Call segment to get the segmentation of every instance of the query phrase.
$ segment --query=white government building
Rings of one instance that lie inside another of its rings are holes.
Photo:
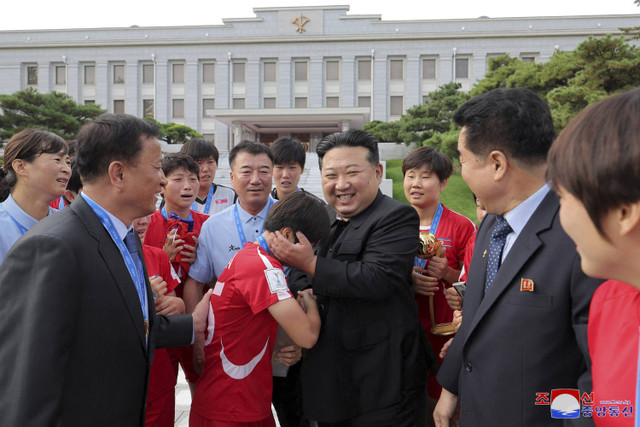
[[[453,81],[459,82],[466,91],[485,74],[488,58],[507,53],[526,61],[545,61],[557,50],[572,50],[590,35],[621,34],[620,28],[640,25],[640,15],[582,16],[432,20],[420,15],[415,20],[385,21],[378,15],[349,15],[349,5],[307,7],[262,7],[254,9],[255,17],[223,19],[223,25],[170,27],[149,27],[0,31],[0,93],[7,94],[32,86],[42,92],[57,91],[67,93],[79,103],[95,103],[112,112],[154,117],[161,122],[173,122],[190,126],[214,142],[221,152],[226,152],[243,138],[269,143],[283,135],[296,137],[312,150],[323,136],[336,131],[361,127],[371,120],[391,121],[399,118],[406,109],[421,102],[440,85]]]

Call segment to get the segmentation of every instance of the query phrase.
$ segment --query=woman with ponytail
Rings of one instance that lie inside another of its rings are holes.
[[[69,158],[65,141],[56,134],[44,130],[34,129],[25,129],[11,138],[6,145],[4,155],[4,164],[0,169],[0,231],[0,262],[4,259],[12,245],[25,233],[40,220],[56,211],[48,205],[64,194],[70,175]]]

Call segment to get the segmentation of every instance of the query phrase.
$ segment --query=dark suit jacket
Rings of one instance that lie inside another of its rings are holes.
[[[588,278],[583,274],[575,245],[562,229],[559,221],[557,196],[550,192],[535,211],[507,255],[490,289],[484,294],[484,288],[490,237],[496,221],[495,216],[487,216],[478,231],[463,307],[463,322],[441,367],[437,378],[443,387],[461,398],[462,422],[464,426],[537,426],[560,422],[550,418],[550,406],[536,406],[536,392],[549,392],[555,388],[579,388],[583,391],[591,391],[590,376],[588,371],[587,326],[589,305],[594,291],[601,281]],[[521,290],[521,279],[531,279],[534,283],[534,292]]]
[[[378,193],[376,199],[367,209],[349,221],[348,225],[333,245],[319,244],[316,270],[312,285],[321,310],[322,326],[318,342],[309,352],[302,366],[303,397],[305,416],[325,423],[343,420],[397,403],[401,400],[403,390],[424,386],[427,376],[427,355],[423,331],[417,316],[417,306],[413,296],[410,277],[414,258],[417,250],[419,219],[414,209]],[[336,218],[335,212],[328,207],[332,219]]]
[[[0,356],[0,424],[11,426],[142,426],[149,371],[155,346],[181,346],[190,344],[192,336],[192,321],[190,315],[166,317],[154,315],[151,291],[147,280],[147,296],[151,306],[149,347],[145,342],[142,312],[137,292],[119,251],[104,227],[84,199],[78,198],[71,206],[37,224],[15,244],[0,267]]]

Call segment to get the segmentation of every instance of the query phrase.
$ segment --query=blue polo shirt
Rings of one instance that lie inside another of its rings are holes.
[[[198,245],[195,263],[191,265],[188,275],[195,280],[201,283],[208,283],[219,276],[232,258],[243,246],[236,225],[234,212],[237,205],[240,220],[247,242],[254,242],[263,232],[263,225],[270,207],[275,201],[271,197],[260,212],[254,216],[247,212],[237,203],[212,216],[204,222],[198,240]]]

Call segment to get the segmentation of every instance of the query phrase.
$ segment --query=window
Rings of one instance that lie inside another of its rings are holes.
[[[357,64],[358,80],[371,80],[371,59],[361,59],[363,60],[358,60]]]
[[[393,116],[399,116],[403,114],[403,96],[391,96],[390,99],[390,115]]]
[[[85,100],[84,103],[86,105],[93,105],[95,104],[95,100]]]
[[[38,67],[36,66],[27,66],[27,84],[30,85],[37,85],[38,83]]]
[[[522,56],[521,58],[522,62],[528,62],[535,63],[535,56]]]
[[[295,73],[294,78],[295,81],[307,81],[307,73],[308,63],[305,61],[299,61],[294,63],[294,69]]]
[[[358,104],[358,107],[371,107],[371,97],[369,96],[359,96],[357,100]]]
[[[339,64],[340,64],[338,60],[329,60],[331,61],[326,61],[325,65],[326,69],[326,80],[339,80]]]
[[[212,118],[213,116],[213,111],[215,108],[215,99],[213,98],[203,98],[202,102],[203,116],[203,117],[208,118]]]
[[[177,84],[182,84],[185,82],[184,73],[184,64],[179,63],[181,64],[172,64],[172,83]]]
[[[210,142],[215,142],[215,134],[205,133],[203,135],[203,139],[204,139]]]
[[[339,106],[339,97],[335,96],[329,96],[331,97],[326,97],[326,107],[329,108],[338,108]]]
[[[458,79],[464,79],[469,78],[469,58],[456,58],[455,61],[455,78]]]
[[[154,100],[152,99],[144,99],[143,102],[143,117],[147,117],[152,118],[154,117]]]
[[[184,118],[184,99],[173,99],[172,102],[172,117],[175,118]]]
[[[66,85],[66,66],[55,66],[55,84],[58,85]]]
[[[125,112],[125,101],[123,100],[114,100],[113,105],[113,112],[116,114],[124,114]]]
[[[422,62],[422,79],[435,79],[436,77],[436,60],[434,59],[423,59]]]
[[[390,60],[390,79],[393,80],[400,80],[404,79],[404,72],[403,68],[404,62],[402,59],[393,59],[395,60]]]
[[[120,64],[118,65],[114,65],[113,68],[113,83],[116,84],[124,84],[125,82],[125,66]]]
[[[91,85],[95,84],[95,66],[93,65],[85,65],[84,68],[84,84]]]
[[[268,82],[275,82],[276,80],[276,63],[274,62],[264,62],[263,65],[263,81]]]
[[[202,66],[202,82],[205,83],[215,83],[215,64],[213,63],[203,63]]]
[[[154,82],[154,65],[152,64],[143,64],[142,67],[142,83],[145,84],[153,84]]]
[[[296,97],[294,103],[295,108],[307,108],[307,98],[305,97]]]
[[[276,108],[276,98],[272,97],[265,97],[263,100],[263,108]]]
[[[233,65],[233,82],[236,83],[244,83],[245,81],[245,63],[243,62],[234,62]]]
[[[233,101],[233,109],[244,109],[245,107],[245,98],[234,98]]]

